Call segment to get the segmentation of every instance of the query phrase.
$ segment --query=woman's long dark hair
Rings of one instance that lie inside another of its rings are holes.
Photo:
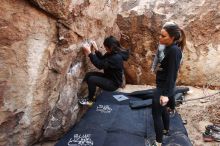
[[[163,28],[164,29],[166,30],[170,37],[174,37],[174,43],[175,43],[181,48],[182,52],[186,44],[186,37],[184,32],[177,24],[173,23],[173,24],[164,25]]]
[[[103,43],[104,46],[112,50],[111,51],[111,52],[116,53],[120,52],[121,51],[126,51],[121,45],[119,41],[113,36],[110,36],[106,38],[105,39]]]

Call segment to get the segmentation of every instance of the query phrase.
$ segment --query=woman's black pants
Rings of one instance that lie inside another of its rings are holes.
[[[168,102],[167,106],[162,106],[160,104],[160,96],[163,95],[162,90],[158,88],[157,88],[154,94],[154,96],[152,104],[152,112],[154,123],[154,127],[156,135],[156,141],[160,143],[162,143],[163,135],[163,130],[169,130],[169,122],[170,124],[169,114],[167,110],[167,107],[168,106],[170,106],[171,109],[174,109],[175,107],[175,101],[174,96],[169,97],[169,102]]]
[[[94,96],[96,91],[96,87],[100,87],[102,89],[109,91],[114,91],[118,89],[118,85],[117,87],[114,82],[110,79],[106,78],[104,73],[100,72],[88,72],[85,77],[83,81],[86,81],[88,86],[88,93],[89,91],[88,98],[90,100],[92,100],[93,96]]]

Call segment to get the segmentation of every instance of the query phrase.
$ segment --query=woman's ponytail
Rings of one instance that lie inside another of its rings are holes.
[[[186,37],[184,32],[177,24],[173,22],[171,23],[172,22],[168,22],[164,24],[163,29],[165,29],[169,35],[170,37],[174,37],[174,43],[175,43],[181,48],[182,52],[186,44]]]
[[[181,37],[180,38],[178,46],[180,47],[182,51],[183,51],[186,44],[186,39],[185,32],[180,28]]]

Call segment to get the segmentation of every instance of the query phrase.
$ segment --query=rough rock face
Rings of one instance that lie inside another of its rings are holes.
[[[71,2],[71,0],[52,0],[48,1],[42,0],[31,0],[32,3],[36,5],[40,8],[47,12],[47,13],[52,15],[57,18],[63,19],[67,19],[69,14],[70,14],[71,10],[70,8],[69,10],[69,6]]]
[[[45,1],[41,0],[3,0],[0,6],[0,99],[0,145],[9,146],[20,146],[29,145],[46,140],[55,140],[67,131],[71,126],[75,124],[79,111],[77,101],[80,91],[82,80],[86,71],[95,69],[81,51],[80,46],[81,42],[87,38],[96,40],[97,44],[101,48],[104,37],[111,35],[119,36],[119,26],[121,30],[121,40],[125,47],[131,47],[132,53],[130,60],[126,65],[126,74],[129,82],[135,84],[150,84],[154,82],[154,76],[149,73],[152,57],[156,49],[158,38],[158,33],[162,25],[165,21],[174,20],[183,27],[186,32],[187,38],[187,47],[184,52],[184,63],[182,67],[179,82],[184,84],[197,85],[204,85],[207,83],[213,86],[220,86],[219,76],[220,74],[219,61],[220,53],[219,36],[220,22],[219,18],[220,6],[219,1],[204,0],[199,2],[194,0],[193,1],[161,0],[136,0],[124,1],[120,11],[123,12],[116,17],[120,3],[116,0],[64,0],[60,1],[56,0]],[[117,17],[117,24],[114,23]]]
[[[220,46],[219,42],[220,38],[220,1],[204,0],[199,1],[193,0],[177,1],[179,0],[125,0],[121,8],[121,12],[117,19],[117,23],[123,35],[121,40],[125,46],[130,46],[132,50],[132,57],[126,65],[126,73],[127,81],[134,84],[150,84],[154,83],[154,77],[150,72],[150,68],[157,46],[157,44],[161,27],[166,21],[174,21],[185,30],[187,41],[187,45],[184,51],[184,58],[179,77],[179,83],[188,85],[211,86],[220,87]]]
[[[41,130],[45,119],[48,115],[49,110],[48,99],[45,93],[47,77],[49,73],[47,62],[55,47],[56,35],[57,34],[55,21],[48,17],[31,6],[30,4],[23,0],[19,1],[10,0],[8,1],[2,1],[0,7],[0,14],[1,18],[0,23],[0,30],[1,34],[0,43],[0,82],[1,86],[0,107],[0,145],[26,145],[35,140],[41,135]]]
[[[111,34],[118,36],[118,27],[114,22],[117,16],[118,4],[117,0],[107,1],[86,0],[72,1],[59,1],[55,0],[51,1],[31,0],[31,2],[24,0],[6,0],[1,2],[0,9],[0,80],[0,145],[9,146],[18,146],[31,145],[37,142],[47,139],[53,140],[58,138],[68,130],[76,121],[79,108],[77,102],[78,95],[82,79],[86,72],[94,68],[88,63],[88,59],[84,56],[80,49],[80,44],[84,39],[89,38],[96,40],[98,44],[101,48],[104,37]]]

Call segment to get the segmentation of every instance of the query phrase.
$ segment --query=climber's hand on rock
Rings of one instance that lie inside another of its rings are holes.
[[[87,55],[91,53],[91,49],[89,44],[88,43],[84,43],[82,47],[83,49],[84,54]]]
[[[92,46],[96,52],[97,50],[98,52],[98,48],[97,45],[95,41],[91,41]]]

